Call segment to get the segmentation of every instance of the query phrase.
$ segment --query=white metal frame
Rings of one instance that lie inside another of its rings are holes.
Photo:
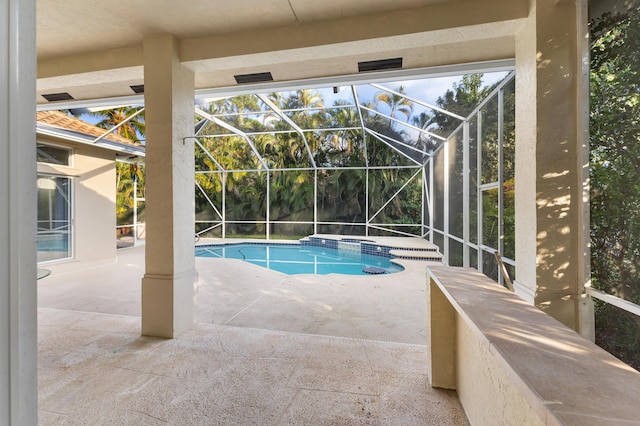
[[[265,237],[269,240],[271,225],[276,223],[301,224],[312,225],[316,234],[320,225],[343,225],[362,226],[367,236],[371,229],[383,230],[393,234],[409,236],[422,236],[422,232],[414,234],[391,228],[416,227],[424,229],[423,217],[416,224],[376,223],[372,221],[418,176],[424,180],[424,165],[401,150],[399,146],[427,157],[427,152],[369,129],[364,125],[363,111],[397,122],[427,136],[442,141],[446,139],[428,131],[393,118],[360,104],[356,88],[352,84],[351,89],[356,103],[345,107],[356,108],[360,122],[360,127],[321,129],[302,129],[285,114],[296,110],[281,110],[265,94],[257,93],[256,95],[270,111],[290,125],[293,130],[282,130],[277,133],[294,132],[302,137],[309,159],[310,167],[278,168],[271,168],[262,157],[251,140],[252,136],[273,133],[264,131],[245,132],[223,121],[222,118],[232,115],[256,115],[250,112],[210,114],[200,108],[195,109],[197,115],[203,119],[216,124],[230,132],[221,134],[202,134],[199,130],[193,137],[197,148],[203,151],[214,163],[218,170],[204,171],[197,171],[196,174],[223,174],[238,172],[266,172],[267,183],[266,192],[266,220],[240,221],[226,220],[226,192],[223,187],[222,206],[216,206],[209,196],[199,184],[196,188],[204,197],[219,219],[215,221],[196,221],[196,224],[209,224],[196,233],[197,237],[216,228],[221,228],[222,238],[226,237],[227,224],[236,224],[249,223],[265,225]],[[344,223],[333,221],[329,222],[318,220],[318,200],[317,173],[323,170],[365,170],[366,201],[365,222]],[[314,221],[272,221],[270,217],[270,179],[273,172],[297,171],[314,171]],[[308,132],[346,130],[358,130],[362,131],[365,167],[318,167],[315,162],[305,135]],[[200,138],[217,138],[231,135],[239,136],[247,142],[260,163],[262,169],[249,169],[235,170],[225,169],[217,159],[201,143]],[[416,171],[372,216],[369,210],[369,172],[373,170],[394,169],[415,169]],[[368,162],[366,134],[403,156],[412,165],[398,166],[370,166]],[[395,92],[378,85],[372,86],[391,93]],[[425,103],[421,103],[426,106],[437,108]],[[266,114],[263,110],[259,114]],[[199,126],[200,130],[205,126]],[[222,179],[223,185],[226,179]]]
[[[503,172],[504,167],[502,149],[503,144],[504,88],[516,77],[513,72],[502,81],[486,99],[482,101],[468,117],[464,118],[459,127],[455,129],[444,144],[440,145],[431,157],[427,165],[430,174],[429,197],[428,209],[430,218],[428,230],[431,235],[432,243],[434,234],[440,234],[443,239],[442,249],[444,262],[449,265],[450,259],[450,240],[456,241],[463,244],[463,266],[471,267],[471,249],[477,253],[477,269],[483,273],[483,256],[493,256],[496,251],[504,263],[515,267],[515,259],[505,258],[504,249],[504,214],[502,189],[504,185]],[[448,144],[451,139],[462,133],[463,155],[462,165],[463,181],[463,223],[462,238],[450,233],[449,201],[450,193],[450,187],[448,179],[450,165]],[[490,102],[497,98],[498,105],[498,141],[498,181],[482,184],[482,109]],[[498,189],[498,247],[492,247],[484,244],[483,231],[483,208],[482,199],[485,192],[492,189]],[[438,155],[444,155],[442,207],[443,213],[443,229],[437,229],[433,220],[433,214],[437,197],[434,196],[436,189],[434,185],[434,162]],[[470,180],[470,123],[476,120],[476,193],[471,195]],[[470,231],[470,196],[476,197],[476,207],[477,243],[471,242]],[[499,282],[505,282],[501,269],[497,268],[497,277]]]

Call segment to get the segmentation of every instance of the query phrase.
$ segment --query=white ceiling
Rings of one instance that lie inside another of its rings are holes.
[[[260,30],[391,11],[423,7],[427,5],[450,0],[231,0],[55,0],[37,0],[37,51],[39,59],[138,44],[147,35],[163,32],[171,33],[180,39]]]
[[[180,60],[196,72],[196,88],[236,86],[233,75],[269,71],[279,82],[324,77],[357,74],[357,61],[403,56],[403,68],[418,68],[487,60],[510,58],[514,56],[514,36],[528,12],[528,1],[522,0],[322,0],[37,0],[37,22],[38,94],[68,92],[78,100],[132,95],[130,85],[143,84],[143,39],[156,33],[171,33],[178,39]],[[38,104],[47,102],[39,95]]]

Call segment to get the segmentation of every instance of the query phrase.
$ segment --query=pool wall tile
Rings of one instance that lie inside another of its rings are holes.
[[[368,243],[361,243],[361,250],[363,254],[375,255],[377,256],[388,257],[388,258],[392,257],[389,252],[393,249],[391,247]],[[377,249],[380,248],[380,250]]]
[[[336,240],[319,238],[317,237],[310,237],[309,240],[309,244],[304,244],[305,242],[303,241],[303,245],[307,245],[321,247],[325,247],[334,249],[338,249],[338,241]]]

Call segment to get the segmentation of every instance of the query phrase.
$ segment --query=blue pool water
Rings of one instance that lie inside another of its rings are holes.
[[[293,245],[263,244],[227,244],[196,247],[196,256],[206,257],[240,259],[259,266],[291,275],[298,274],[328,274],[333,273],[353,275],[369,275],[362,270],[373,267],[385,269],[385,273],[395,273],[403,270],[404,268],[391,262],[389,258],[378,256],[358,253],[346,252],[320,247]]]

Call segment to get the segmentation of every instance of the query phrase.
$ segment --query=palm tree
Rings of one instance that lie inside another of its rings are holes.
[[[145,134],[144,112],[140,112],[142,107],[125,106],[117,108],[96,111],[78,110],[70,110],[66,112],[73,116],[87,115],[99,119],[95,126],[108,130],[120,125],[115,131],[117,135],[130,140],[134,143],[140,143]],[[143,164],[133,163],[128,164],[116,162],[116,215],[118,224],[126,224],[131,221],[134,207],[133,191],[134,187],[134,180],[137,181],[138,196],[144,197],[145,168]],[[139,210],[141,214],[144,210],[144,206]],[[128,120],[133,114],[138,114]]]
[[[320,93],[315,90],[305,89],[294,91],[285,101],[285,109],[297,109],[324,108],[324,103],[323,105],[324,100]]]
[[[111,129],[125,121],[130,116],[138,112],[143,107],[136,107],[127,106],[123,107],[96,111],[88,111],[84,110],[79,114],[74,111],[70,111],[72,115],[89,115],[100,120],[94,125],[104,129]],[[145,133],[144,111],[119,127],[115,132],[119,136],[129,139],[134,142],[139,142]]]
[[[327,164],[338,166],[361,166],[365,164],[364,157],[362,129],[356,130],[336,130],[326,135],[324,145],[327,152]],[[328,110],[329,124],[330,128],[341,129],[353,127],[360,128],[360,121],[357,110],[355,107],[346,107],[349,102],[342,100],[334,101],[334,108]]]
[[[134,187],[134,180],[137,181],[138,192],[137,197],[144,198],[144,181],[145,177],[144,168],[144,164],[132,163],[116,162],[116,211],[117,223],[120,225],[128,224],[132,221],[134,205],[134,197],[133,193]],[[144,210],[144,207],[140,207],[137,213],[141,214]]]
[[[302,129],[318,129],[323,127],[327,119],[326,113],[324,109],[324,100],[321,94],[315,90],[309,90],[305,89],[292,92],[290,96],[284,100],[283,109],[290,109],[297,110],[292,113],[291,117]],[[306,133],[306,137],[313,155],[317,153],[320,143],[320,136],[316,133]]]
[[[408,121],[413,110],[413,102],[401,95],[406,93],[403,86],[401,86],[395,91],[399,94],[393,94],[383,91],[376,93],[374,97],[374,103],[377,105],[382,102],[390,108],[391,112],[390,116],[396,119],[396,113],[400,112],[405,115]]]
[[[422,129],[427,130],[433,123],[434,118],[432,114],[428,112],[424,111],[418,115],[412,117],[411,121],[413,125]],[[433,139],[423,133],[419,133],[418,138],[416,142],[416,146],[426,152],[433,151],[438,145]]]

